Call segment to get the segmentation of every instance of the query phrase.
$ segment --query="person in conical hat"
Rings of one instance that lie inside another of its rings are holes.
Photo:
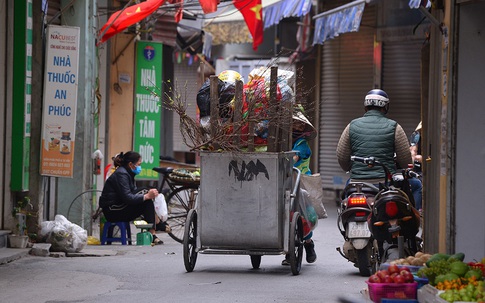
[[[309,167],[310,162],[310,158],[312,154],[308,141],[316,137],[316,130],[309,120],[302,113],[298,111],[293,116],[292,135],[293,141],[293,145],[292,150],[296,152],[295,156],[293,157],[294,161],[294,167],[298,168],[301,172],[303,174],[311,175],[311,171]]]
[[[293,146],[291,150],[297,153],[293,157],[294,162],[293,166],[299,169],[302,174],[311,175],[311,171],[309,167],[310,162],[310,158],[312,154],[308,141],[316,137],[316,130],[309,120],[305,117],[301,111],[302,109],[295,112],[293,116],[292,127]],[[306,254],[306,261],[309,263],[314,263],[317,258],[314,248],[314,243],[312,239],[313,231],[310,230],[304,237],[304,246]],[[282,265],[289,265],[289,255],[286,255],[285,259],[282,261]],[[305,190],[301,188],[300,193],[301,195],[305,194],[308,195]],[[312,208],[314,212],[313,206]]]
[[[303,137],[308,141],[313,139],[316,137],[317,133],[315,128],[302,112],[298,111],[293,115],[293,123],[292,132],[293,138],[294,140]]]

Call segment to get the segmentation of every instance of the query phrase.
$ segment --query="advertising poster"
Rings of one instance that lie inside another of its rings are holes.
[[[73,167],[77,100],[78,84],[78,65],[80,32],[79,27],[51,26],[47,30],[47,36],[44,83],[44,100],[42,132],[41,161],[41,175],[73,178]]]
[[[142,157],[142,171],[136,179],[149,180],[158,180],[159,176],[152,168],[159,166],[160,146],[161,113],[162,79],[162,44],[150,41],[138,41],[136,45],[136,62],[134,116],[134,150],[140,153]]]

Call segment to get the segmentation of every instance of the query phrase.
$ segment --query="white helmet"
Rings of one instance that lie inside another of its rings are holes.
[[[364,104],[365,107],[369,106],[384,107],[389,104],[389,98],[386,92],[380,89],[374,89],[370,91],[366,95],[365,99]]]

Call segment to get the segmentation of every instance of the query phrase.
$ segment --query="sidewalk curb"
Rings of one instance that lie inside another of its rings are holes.
[[[30,248],[21,249],[15,248],[3,248],[1,249],[0,250],[0,265],[8,263],[21,258],[22,257],[26,256],[29,254]]]

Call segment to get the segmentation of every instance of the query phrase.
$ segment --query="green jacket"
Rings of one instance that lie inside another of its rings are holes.
[[[395,134],[397,122],[386,117],[382,112],[375,110],[370,110],[364,114],[364,116],[351,121],[349,132],[352,155],[363,157],[373,157],[377,160],[385,165],[389,169],[391,173],[395,173],[395,164],[394,160],[395,146]],[[356,179],[376,179],[385,177],[383,168],[379,166],[369,168],[364,164],[357,162],[353,162],[351,170],[351,178]]]

